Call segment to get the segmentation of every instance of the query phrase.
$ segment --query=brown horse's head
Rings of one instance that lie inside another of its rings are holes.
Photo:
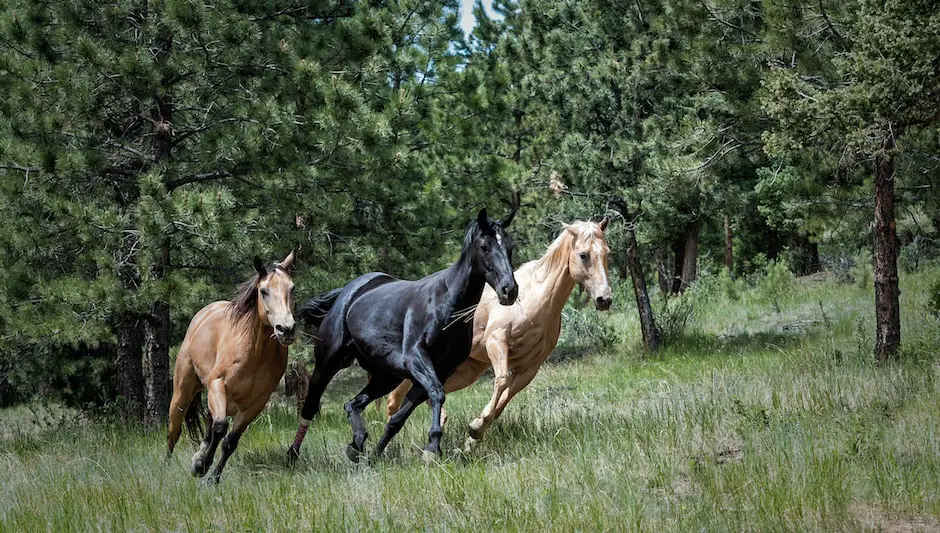
[[[285,259],[266,267],[259,257],[254,256],[254,265],[258,273],[257,282],[255,286],[258,318],[262,324],[272,328],[277,339],[281,344],[287,346],[293,343],[295,336],[295,322],[293,314],[294,306],[293,300],[294,284],[289,273],[291,271],[294,258],[293,250]]]
[[[612,293],[607,274],[609,248],[604,238],[604,232],[608,224],[608,218],[599,223],[587,222],[576,222],[564,227],[573,237],[568,261],[569,271],[572,277],[584,290],[588,291],[597,310],[606,310],[610,308],[612,301]]]

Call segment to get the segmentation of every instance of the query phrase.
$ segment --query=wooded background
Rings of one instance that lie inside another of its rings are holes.
[[[937,257],[940,222],[940,11],[931,0],[661,0],[656,2],[581,0],[496,1],[493,19],[476,6],[477,26],[468,37],[458,28],[458,2],[250,1],[0,1],[0,407],[42,396],[77,405],[112,405],[125,420],[157,424],[168,406],[171,348],[179,345],[192,314],[208,302],[226,298],[250,272],[253,254],[274,261],[297,249],[299,300],[376,269],[411,279],[440,269],[457,256],[463,228],[481,204],[499,217],[519,192],[523,207],[512,229],[520,261],[537,257],[564,221],[611,216],[612,272],[634,292],[645,348],[654,351],[662,342],[655,299],[687,289],[701,273],[740,276],[762,271],[775,261],[799,275],[872,263],[877,317],[875,358],[888,361],[899,354],[898,268],[914,270]]]

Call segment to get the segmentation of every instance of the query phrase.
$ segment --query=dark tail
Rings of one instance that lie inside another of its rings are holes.
[[[297,314],[305,323],[314,327],[318,328],[327,314],[335,303],[338,297],[345,287],[340,287],[329,291],[308,300],[301,306]]]
[[[208,417],[207,409],[202,401],[202,391],[198,392],[190,403],[185,414],[185,422],[188,435],[193,442],[198,445],[205,438],[205,431],[204,422]]]

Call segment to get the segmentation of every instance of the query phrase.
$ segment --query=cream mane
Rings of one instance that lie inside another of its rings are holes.
[[[565,225],[559,235],[547,248],[542,257],[535,261],[533,268],[533,273],[538,275],[538,279],[542,279],[550,273],[558,269],[566,269],[574,242],[586,241],[590,243],[595,239],[603,240],[603,232],[598,224],[590,221],[576,221],[569,225]]]

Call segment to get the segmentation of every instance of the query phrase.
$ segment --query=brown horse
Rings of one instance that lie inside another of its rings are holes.
[[[192,461],[192,475],[203,477],[212,464],[216,448],[221,440],[223,453],[209,480],[217,483],[227,460],[234,451],[241,435],[264,408],[287,368],[288,347],[294,340],[295,324],[293,313],[293,283],[289,273],[295,256],[292,251],[283,261],[267,266],[256,256],[253,261],[257,273],[240,286],[233,301],[217,301],[201,309],[192,319],[178,354],[174,374],[174,389],[170,407],[167,457],[169,458],[180,435],[184,414],[192,438],[198,441],[200,404],[199,392],[204,388],[208,389],[208,407],[212,423]],[[227,416],[234,417],[230,432]]]
[[[608,222],[606,218],[601,223],[577,222],[566,226],[540,259],[526,263],[514,273],[519,287],[519,296],[514,306],[500,306],[492,289],[486,287],[474,315],[473,338],[470,356],[445,382],[445,392],[463,389],[475,382],[486,369],[492,366],[495,374],[493,396],[481,415],[470,423],[466,447],[468,451],[482,438],[489,425],[502,413],[509,401],[533,379],[541,365],[554,348],[560,335],[562,311],[575,285],[579,284],[588,291],[598,310],[608,310],[613,300],[607,274],[609,248],[603,236]],[[387,411],[389,416],[396,412],[411,384],[406,381],[388,396]]]

